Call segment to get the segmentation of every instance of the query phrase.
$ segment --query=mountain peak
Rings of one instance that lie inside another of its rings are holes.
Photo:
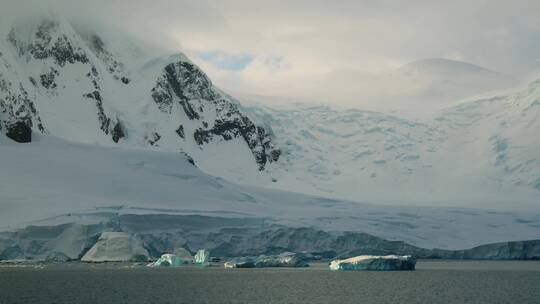
[[[414,61],[406,64],[398,70],[403,73],[420,74],[443,75],[472,74],[497,74],[496,72],[480,66],[471,63],[443,58],[431,58]]]

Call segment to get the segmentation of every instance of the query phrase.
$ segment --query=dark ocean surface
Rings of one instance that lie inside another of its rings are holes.
[[[142,265],[122,264],[90,264],[74,263],[47,265],[0,265],[0,304],[21,303],[230,303],[311,303],[465,303],[540,303],[540,261],[418,261],[417,271],[393,272],[344,272],[330,271],[325,264],[316,264],[309,268],[239,269],[227,269],[217,266],[207,268],[187,267],[164,269],[149,268]]]

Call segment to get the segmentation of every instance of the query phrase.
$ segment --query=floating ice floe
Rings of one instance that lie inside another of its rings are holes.
[[[149,264],[148,266],[153,267],[177,267],[187,263],[187,262],[183,260],[178,256],[174,254],[163,254],[158,260],[154,262]]]
[[[309,266],[305,257],[306,255],[289,252],[285,252],[278,255],[272,256],[265,256],[263,255],[258,257],[256,263],[256,267],[260,268],[269,267],[305,267]]]
[[[86,253],[80,260],[84,262],[115,262],[138,261],[147,261],[149,255],[146,249],[142,246],[142,242],[134,236],[123,232],[103,232],[98,240]]]
[[[304,255],[288,252],[286,252],[281,254],[272,256],[262,255],[258,257],[245,257],[235,258],[230,261],[226,262],[224,265],[225,268],[256,268],[279,267],[305,267],[309,266],[306,259]]]
[[[224,263],[224,267],[227,268],[255,268],[255,258],[251,257],[238,257]]]
[[[194,260],[195,264],[202,266],[206,266],[209,265],[210,252],[209,251],[204,249],[199,249],[194,257]]]
[[[363,255],[341,260],[333,260],[330,264],[330,269],[335,270],[415,270],[416,259],[411,256],[399,256],[395,255],[379,256]]]

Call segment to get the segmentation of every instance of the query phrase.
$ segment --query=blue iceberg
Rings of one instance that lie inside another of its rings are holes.
[[[188,262],[181,259],[181,258],[176,255],[172,254],[163,254],[158,260],[148,265],[148,266],[153,267],[178,267]]]
[[[195,264],[202,266],[208,266],[209,264],[210,253],[209,251],[204,249],[199,249],[194,257],[194,260]]]

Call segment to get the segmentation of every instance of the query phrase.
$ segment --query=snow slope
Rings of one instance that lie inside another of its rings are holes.
[[[508,93],[469,100],[457,106],[447,108],[431,118],[420,120],[411,120],[381,113],[354,109],[341,110],[326,106],[290,106],[278,108],[255,106],[250,109],[275,134],[276,142],[283,150],[283,157],[268,170],[275,183],[255,177],[235,176],[234,172],[229,173],[229,179],[309,193],[356,200],[399,203],[453,205],[485,207],[538,208],[540,193],[540,138],[535,134],[540,130],[539,119],[540,81],[533,81],[527,86]]]
[[[389,82],[395,87],[385,88],[391,90],[391,97],[397,103],[408,104],[411,108],[415,105],[434,108],[444,106],[448,106],[467,97],[495,90],[499,90],[510,87],[517,84],[512,78],[470,63],[442,58],[432,58],[411,62],[401,67],[389,75]]]
[[[442,58],[430,58],[413,61],[397,68],[383,69],[377,72],[371,72],[352,69],[341,69],[309,78],[307,83],[295,83],[288,89],[290,96],[284,96],[278,91],[265,94],[279,97],[263,97],[267,105],[275,106],[281,104],[283,99],[296,96],[295,101],[306,103],[313,101],[324,103],[339,104],[368,110],[388,113],[392,112],[401,117],[414,118],[424,118],[445,107],[453,106],[467,98],[490,92],[499,92],[504,89],[512,88],[519,82],[512,77],[466,62]],[[261,100],[260,96],[249,96],[245,99]]]
[[[34,142],[20,145],[1,135],[0,140],[0,224],[0,231],[11,230],[28,226],[47,226],[74,223],[87,225],[101,223],[111,214],[199,215],[223,218],[236,218],[250,225],[260,222],[268,226],[275,224],[291,227],[314,227],[327,231],[349,231],[362,232],[392,240],[401,240],[424,247],[454,248],[458,249],[499,241],[539,239],[540,214],[536,212],[500,211],[479,209],[375,205],[254,187],[242,186],[205,174],[191,164],[184,154],[118,147],[105,147],[70,142],[50,136],[38,136]],[[220,223],[208,222],[209,227]],[[72,238],[68,232],[66,243]],[[73,243],[79,248],[85,244]],[[168,220],[163,217],[162,224]]]

